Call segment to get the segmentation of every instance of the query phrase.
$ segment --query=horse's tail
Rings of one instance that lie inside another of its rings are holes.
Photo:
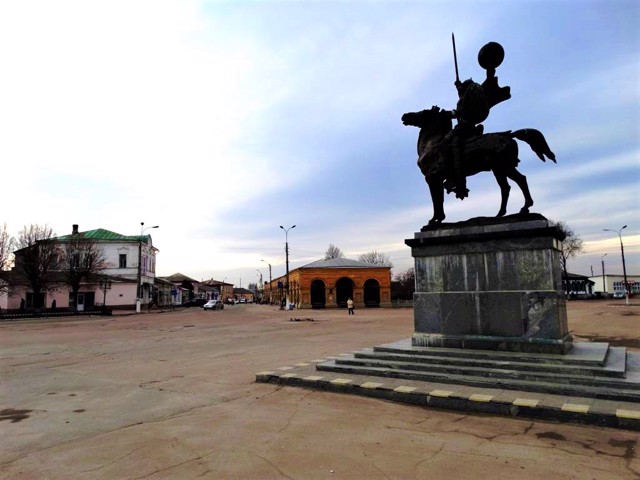
[[[526,142],[530,146],[533,151],[543,162],[546,161],[545,156],[556,163],[556,156],[550,149],[543,134],[539,131],[535,129],[530,129],[526,128],[511,132],[510,137]]]

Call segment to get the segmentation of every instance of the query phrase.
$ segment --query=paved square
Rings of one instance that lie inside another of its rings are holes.
[[[257,372],[264,376],[296,374],[290,381],[314,380],[328,384],[312,362],[411,336],[413,321],[411,310],[360,309],[358,316],[347,317],[346,311],[312,311],[314,322],[289,322],[290,313],[266,306],[244,305],[213,312],[194,309],[176,312],[78,320],[26,321],[0,324],[0,377],[2,381],[0,477],[8,479],[257,478],[335,479],[442,478],[472,479],[482,475],[503,478],[536,479],[594,478],[605,472],[609,478],[634,478],[640,471],[637,432],[442,410],[349,395],[255,382]],[[640,307],[611,307],[611,303],[569,302],[569,324],[576,334],[616,338],[633,346]],[[618,416],[633,419],[633,406],[619,405]],[[386,390],[403,386],[392,379],[378,380]],[[284,366],[296,366],[296,370],[279,370]],[[446,396],[446,391],[424,393]],[[358,388],[347,384],[335,388]]]

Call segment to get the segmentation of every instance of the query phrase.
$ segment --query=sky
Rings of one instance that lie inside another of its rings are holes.
[[[429,192],[416,163],[417,128],[402,125],[401,114],[432,107],[454,108],[457,98],[450,36],[455,31],[460,77],[483,81],[486,72],[476,63],[479,49],[490,41],[500,42],[506,55],[497,72],[501,86],[511,86],[512,99],[493,107],[484,132],[536,128],[543,132],[558,161],[543,163],[521,142],[519,170],[527,177],[535,204],[531,210],[555,221],[565,221],[584,242],[585,252],[568,262],[571,273],[600,275],[602,259],[609,274],[621,274],[620,227],[628,275],[640,273],[640,3],[635,0],[408,1],[396,0],[289,1],[101,0],[0,1],[0,126],[1,192],[0,220],[14,236],[26,224],[50,225],[59,236],[70,233],[74,223],[83,231],[102,228],[126,235],[139,235],[143,221],[158,250],[156,274],[162,276],[180,272],[198,280],[213,278],[245,287],[260,280],[285,274],[285,243],[288,239],[290,270],[322,258],[330,243],[339,247],[348,259],[373,250],[389,255],[396,273],[412,267],[413,259],[405,242],[433,216]],[[451,194],[444,199],[448,223],[497,214],[500,194],[491,172],[468,178],[470,197],[461,202]],[[524,200],[514,184],[507,213],[518,213]]]

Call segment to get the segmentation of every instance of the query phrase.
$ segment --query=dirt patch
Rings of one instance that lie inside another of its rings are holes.
[[[549,439],[562,441],[566,441],[566,437],[561,434],[551,431],[547,431],[549,432],[544,432],[536,433],[536,437],[538,438],[545,439]]]
[[[640,349],[640,339],[634,338],[613,337],[601,336],[595,336],[591,335],[588,340],[592,342],[605,342],[610,344],[610,346],[619,347],[625,347],[629,348]]]
[[[29,418],[28,414],[32,412],[32,410],[4,409],[0,411],[0,421],[9,420],[13,423],[17,423],[25,419]]]
[[[613,447],[622,448],[626,449],[624,455],[623,453],[623,458],[630,460],[635,458],[635,449],[637,442],[636,440],[624,440],[610,439],[608,443]]]

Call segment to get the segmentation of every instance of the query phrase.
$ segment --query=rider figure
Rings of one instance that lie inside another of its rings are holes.
[[[455,84],[459,98],[456,109],[451,112],[452,116],[458,120],[457,125],[442,139],[446,150],[451,151],[450,158],[453,169],[453,178],[444,183],[448,193],[455,190],[457,198],[463,199],[468,196],[469,191],[466,187],[466,177],[463,164],[465,156],[464,145],[469,138],[478,135],[482,135],[484,127],[480,124],[488,117],[490,108],[499,103],[510,98],[510,87],[498,87],[498,79],[495,75],[495,68],[500,65],[504,56],[504,51],[500,45],[494,42],[490,42],[481,49],[478,55],[479,64],[486,69],[487,78],[481,85],[470,79],[463,82],[456,80]]]

